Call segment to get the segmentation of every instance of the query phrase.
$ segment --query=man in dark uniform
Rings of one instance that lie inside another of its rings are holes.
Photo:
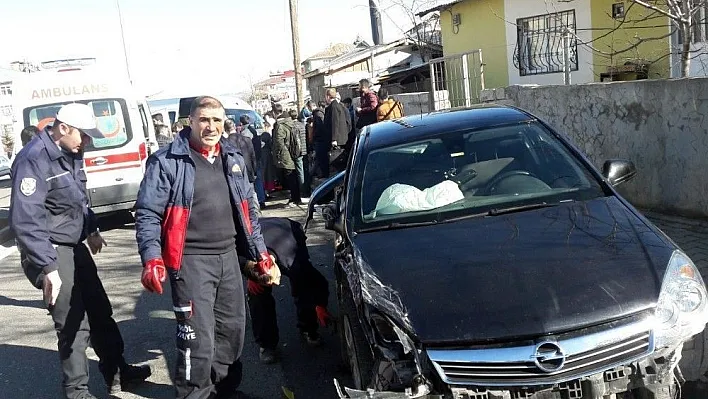
[[[82,104],[67,104],[60,109],[52,126],[47,128],[18,153],[12,167],[12,186],[10,216],[10,225],[14,233],[20,250],[22,266],[26,275],[37,288],[43,289],[45,302],[52,316],[58,336],[58,348],[63,374],[63,385],[66,397],[70,399],[96,398],[88,392],[88,361],[85,351],[90,341],[100,360],[99,367],[111,393],[119,392],[124,384],[145,380],[151,374],[148,366],[137,367],[126,364],[123,356],[124,344],[116,323],[112,316],[111,304],[98,276],[96,266],[90,253],[82,241],[86,240],[93,254],[100,252],[105,242],[99,233],[96,219],[88,204],[85,190],[86,176],[83,169],[83,147],[90,139],[104,137],[97,129],[92,108]]]
[[[327,279],[311,264],[306,242],[307,238],[301,224],[288,218],[276,217],[260,218],[261,231],[270,254],[274,256],[282,274],[288,277],[291,283],[291,294],[295,300],[298,328],[307,343],[314,346],[320,345],[321,341],[318,331],[318,325],[325,326],[330,323],[331,317],[327,310],[329,292]],[[256,343],[260,346],[260,358],[263,363],[273,363],[277,356],[276,349],[279,339],[275,305],[271,287],[265,287],[248,281],[248,300],[252,323],[252,328]],[[240,262],[245,265],[247,259],[239,258]]]
[[[136,235],[143,266],[142,284],[149,291],[161,294],[163,283],[169,274],[174,312],[177,323],[176,336],[177,356],[175,378],[176,397],[192,399],[231,398],[236,394],[242,376],[240,359],[245,333],[245,298],[238,255],[245,257],[244,273],[256,284],[279,284],[279,271],[266,249],[260,229],[252,187],[248,180],[244,159],[222,134],[226,117],[223,105],[213,97],[204,96],[194,99],[190,111],[190,123],[171,144],[161,149],[149,158],[136,205]]]

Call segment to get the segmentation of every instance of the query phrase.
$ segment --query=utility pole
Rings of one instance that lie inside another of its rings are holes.
[[[378,45],[383,44],[383,37],[381,16],[378,5],[376,0],[369,0],[370,16],[371,21],[372,37],[374,45]]]
[[[291,27],[292,36],[293,58],[295,76],[296,94],[297,109],[298,113],[302,109],[303,105],[302,80],[302,74],[300,58],[299,37],[297,0],[289,0]]]
[[[132,85],[132,80],[130,74],[129,64],[128,59],[126,46],[125,42],[123,24],[122,20],[122,16],[120,8],[119,0],[116,0],[116,3],[118,11],[119,21],[120,25],[121,37],[123,48],[124,56],[128,78],[128,79]]]
[[[298,18],[298,12],[297,8],[298,4],[298,0],[289,0],[291,26],[294,70],[295,74],[296,96],[297,106],[296,110],[298,114],[303,107],[302,78],[302,73],[300,57],[299,37]],[[309,197],[311,194],[311,184],[310,167],[306,157],[302,159],[303,166],[304,178],[305,184],[302,185],[301,194],[305,197]]]

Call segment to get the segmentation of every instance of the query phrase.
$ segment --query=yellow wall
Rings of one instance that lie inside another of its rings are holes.
[[[443,43],[443,50],[445,56],[463,53],[475,50],[482,49],[483,61],[486,65],[484,70],[485,82],[485,88],[507,87],[509,82],[508,71],[508,60],[506,48],[506,41],[505,24],[503,19],[504,13],[504,0],[466,0],[454,5],[448,10],[441,11],[441,27]],[[461,24],[453,30],[452,23],[452,15],[457,13],[461,14]]]
[[[637,42],[637,38],[661,38],[645,42],[634,49],[620,54],[611,55],[594,52],[593,61],[596,80],[600,81],[600,73],[604,73],[610,65],[619,66],[630,60],[637,59],[645,59],[652,62],[649,68],[649,79],[670,78],[670,63],[668,55],[670,50],[670,39],[666,36],[669,32],[668,19],[629,1],[624,1],[627,14],[624,24],[612,18],[612,4],[619,2],[615,0],[591,0],[591,7],[593,47],[601,52],[612,54],[630,47]],[[641,19],[648,19],[645,21],[638,21]]]

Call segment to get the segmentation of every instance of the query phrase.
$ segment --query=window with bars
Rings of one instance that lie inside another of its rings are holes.
[[[534,75],[563,72],[565,60],[564,37],[565,33],[569,30],[569,48],[570,70],[578,71],[575,10],[569,10],[561,12],[517,19],[517,46],[514,57],[515,65],[519,70],[520,76]]]

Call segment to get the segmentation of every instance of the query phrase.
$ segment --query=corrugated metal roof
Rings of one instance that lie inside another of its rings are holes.
[[[342,43],[338,43],[332,45],[326,49],[319,52],[307,58],[305,61],[310,60],[326,58],[334,58],[351,51],[355,49],[355,46],[352,44]]]
[[[460,3],[465,0],[436,0],[432,1],[430,7],[424,10],[417,13],[417,16],[422,16],[428,14],[432,12],[441,10],[458,3]]]

